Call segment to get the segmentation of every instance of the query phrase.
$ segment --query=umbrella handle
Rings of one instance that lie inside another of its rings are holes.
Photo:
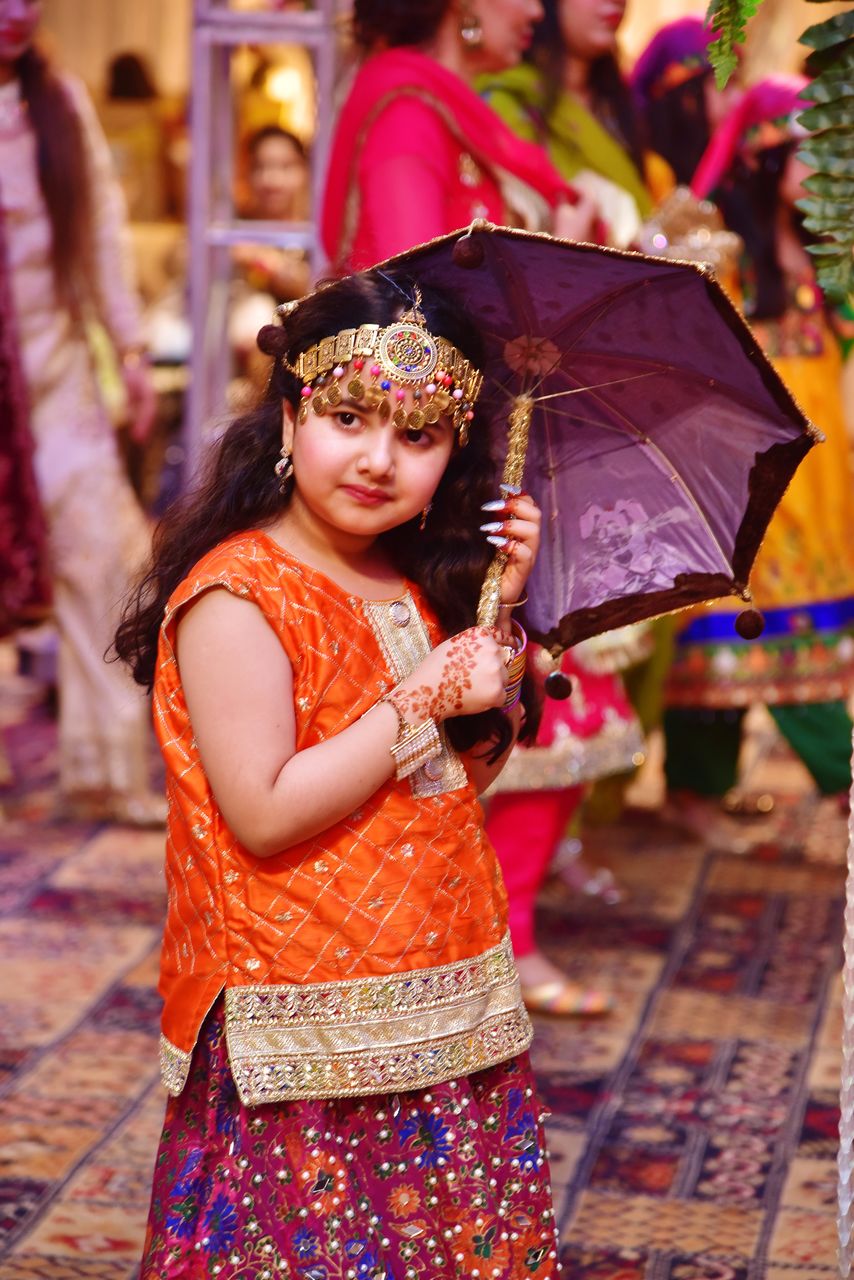
[[[528,445],[529,429],[535,402],[528,396],[519,396],[514,400],[509,422],[507,453],[504,464],[502,484],[519,488],[522,482]],[[498,550],[489,566],[481,591],[477,614],[478,625],[490,627],[495,625],[501,601],[501,579],[507,560],[506,552]]]

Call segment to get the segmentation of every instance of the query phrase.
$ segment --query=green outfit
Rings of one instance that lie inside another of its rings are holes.
[[[482,77],[478,82],[478,90],[488,103],[520,137],[544,146],[555,167],[570,182],[581,170],[590,170],[611,181],[634,198],[641,219],[648,217],[652,210],[652,203],[642,175],[623,145],[611,135],[584,105],[567,93],[559,93],[547,111],[546,88],[540,73],[535,67],[524,63],[499,75]]]
[[[668,708],[664,715],[667,749],[665,772],[669,790],[690,790],[705,796],[722,796],[736,784],[743,718],[746,713],[743,708],[719,709]],[[769,710],[782,734],[809,771],[822,795],[831,795],[846,791],[850,782],[849,750],[851,725],[844,702],[831,702],[768,706]]]

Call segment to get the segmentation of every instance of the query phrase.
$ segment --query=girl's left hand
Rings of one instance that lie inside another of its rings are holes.
[[[491,545],[507,554],[507,561],[502,575],[501,598],[503,604],[511,605],[516,603],[524,593],[526,583],[535,562],[540,543],[542,516],[539,508],[527,492],[516,495],[511,494],[492,503],[485,504],[484,510],[487,518],[481,528]]]

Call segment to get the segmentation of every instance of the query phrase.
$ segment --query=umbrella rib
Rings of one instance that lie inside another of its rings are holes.
[[[639,430],[616,406],[609,406],[597,396],[593,395],[593,399],[602,403],[603,407],[622,419],[628,429],[654,452],[654,453],[665,465],[671,480],[678,485],[700,519],[730,576],[734,573],[733,568],[706,516],[687,484],[679,474],[674,465],[660,446],[647,435]]]
[[[652,366],[648,371],[649,376],[653,376],[657,373],[664,375],[671,374],[701,382],[708,386],[710,381],[709,376],[701,371],[671,364],[664,364],[651,357],[625,355],[621,353],[585,349],[582,355],[586,358],[630,364]],[[735,403],[763,417],[767,416],[767,410],[752,397],[738,390],[727,382],[713,378],[714,389]],[[565,369],[560,368],[553,371],[552,376],[562,373],[566,376],[570,376]],[[571,390],[562,394],[572,394]]]
[[[642,278],[626,282],[612,289],[610,293],[594,298],[587,306],[569,315],[551,335],[552,340],[559,344],[560,337],[567,327],[583,319],[586,311],[592,312],[586,325],[576,336],[568,350],[574,350],[580,340],[594,323],[602,319],[625,295],[643,288],[653,283],[651,276],[645,274]],[[677,282],[681,281],[681,274],[675,271],[667,273],[663,278]]]
[[[542,404],[548,401],[589,391],[601,389],[611,386],[624,384],[656,375],[657,370],[650,370],[644,373],[636,374],[626,378],[618,378],[587,386],[579,387],[534,397],[537,404]]]

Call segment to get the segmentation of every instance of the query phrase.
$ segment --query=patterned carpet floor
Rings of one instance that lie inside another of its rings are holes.
[[[706,845],[642,815],[597,833],[590,846],[626,887],[625,901],[615,908],[578,898],[552,884],[542,896],[542,927],[552,955],[582,980],[613,983],[620,1003],[612,1018],[582,1022],[538,1019],[534,1057],[550,1112],[550,1145],[565,1276],[601,1280],[817,1280],[835,1275],[834,1162],[839,1068],[844,821],[834,804],[811,798],[794,764],[777,748],[763,766],[762,783],[779,793],[774,812],[759,820],[720,819]],[[5,817],[0,838],[0,1275],[5,1280],[129,1280],[137,1274],[152,1163],[165,1101],[157,1079],[156,963],[163,907],[161,834],[55,820],[55,730],[48,714],[9,676],[0,679],[0,725],[14,776],[0,792]]]

